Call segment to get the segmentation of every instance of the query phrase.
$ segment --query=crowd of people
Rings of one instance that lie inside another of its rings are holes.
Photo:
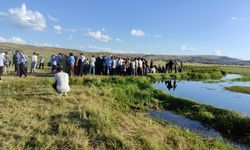
[[[14,71],[16,76],[22,77],[22,76],[26,77],[28,73],[28,67],[29,57],[23,53],[23,51],[16,50],[11,59],[10,54],[10,52],[6,51],[7,52],[3,52],[1,49],[0,52],[0,81],[2,81],[1,77],[3,72],[5,72],[8,76],[10,73],[10,68],[13,64],[14,68]],[[45,57],[41,56],[40,57],[39,63],[40,62],[39,66],[37,65],[38,63],[38,54],[36,54],[35,51],[31,57],[31,63],[30,74],[34,73],[37,68],[39,68],[43,69],[44,67],[44,58]]]
[[[183,70],[183,66],[182,62],[178,63],[178,61],[177,60],[173,60],[167,61],[166,66],[166,67],[161,66],[160,64],[157,68],[157,66],[153,65],[153,60],[150,61],[150,64],[146,59],[142,58],[126,57],[106,56],[102,56],[102,55],[95,57],[93,54],[91,58],[86,58],[82,53],[78,56],[73,55],[73,52],[68,55],[59,53],[58,55],[52,55],[49,63],[49,67],[50,65],[53,73],[54,72],[56,71],[57,66],[62,66],[63,71],[68,73],[70,77],[71,76],[82,76],[86,74],[109,75],[119,75],[123,76],[130,75],[143,75],[147,76],[149,72],[150,73],[157,73],[155,72],[164,73],[171,73],[175,70],[175,73],[184,71]]]
[[[103,75],[120,75],[124,76],[129,75],[148,75],[149,71],[150,71],[150,67],[147,60],[143,58],[123,57],[109,56],[105,56],[99,55],[101,56],[95,57],[94,55],[89,59],[85,57],[82,52],[79,56],[74,56],[72,52],[68,55],[59,53],[58,55],[53,55],[51,56],[51,60],[49,64],[52,68],[52,72],[55,72],[57,66],[62,66],[64,72],[66,72],[71,76],[81,76],[88,73],[92,74]]]
[[[53,84],[53,88],[59,93],[62,94],[67,95],[70,89],[69,84],[69,77],[74,76],[82,76],[86,74],[101,75],[109,75],[132,76],[136,76],[138,75],[143,76],[147,76],[149,72],[154,73],[158,72],[161,73],[172,73],[174,69],[175,73],[183,71],[183,65],[181,61],[179,62],[176,60],[171,60],[167,61],[165,67],[160,65],[158,67],[154,64],[152,59],[149,63],[145,58],[126,57],[106,56],[101,55],[96,57],[93,54],[91,58],[86,58],[82,52],[79,56],[75,56],[73,53],[65,54],[60,53],[57,55],[52,55],[48,64],[55,76],[55,84]],[[29,57],[23,53],[23,51],[16,50],[11,60],[10,56],[8,51],[3,53],[0,49],[0,83],[2,80],[2,74],[4,70],[8,76],[10,72],[10,66],[13,65],[16,76],[22,77],[23,75],[25,78],[28,74],[28,62],[30,62],[30,74],[34,73],[38,68],[43,70],[45,65],[44,57],[34,52],[29,61]]]
[[[157,67],[157,72],[160,73],[173,73],[174,70],[174,73],[181,72],[183,72],[183,62],[181,61],[176,60],[178,59],[172,60],[172,59],[168,61],[167,61],[165,66],[159,65],[158,67],[154,66],[156,69]]]

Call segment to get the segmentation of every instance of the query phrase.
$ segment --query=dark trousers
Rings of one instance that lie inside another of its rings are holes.
[[[22,77],[22,75],[25,75],[26,78],[27,74],[27,69],[25,64],[21,63],[20,65],[19,63],[19,77]]]
[[[19,65],[18,62],[16,62],[14,63],[15,67],[15,71],[17,74],[18,76],[19,72],[19,68],[18,70]]]
[[[39,69],[42,69],[40,68],[44,69],[44,63],[40,63],[39,65]]]
[[[57,93],[59,93],[57,90],[57,82],[55,82],[52,86],[54,90],[56,90]]]
[[[116,68],[112,68],[112,75],[116,75]]]
[[[3,72],[3,66],[0,66],[0,79],[1,81],[1,77]]]
[[[69,76],[74,76],[74,65],[69,65]]]

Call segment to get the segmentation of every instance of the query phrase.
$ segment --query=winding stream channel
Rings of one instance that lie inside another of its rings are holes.
[[[211,105],[215,107],[232,110],[239,112],[248,116],[250,116],[250,94],[246,94],[233,92],[225,90],[225,87],[232,86],[250,86],[250,82],[234,82],[229,80],[240,78],[240,76],[232,74],[224,77],[220,80],[222,82],[214,82],[208,83],[201,81],[171,80],[167,80],[163,82],[157,82],[154,84],[155,88],[160,89],[173,95],[182,98],[191,99],[199,103]],[[190,131],[195,132],[199,134],[208,138],[215,138],[222,137],[220,133],[213,129],[205,127],[199,121],[195,121],[168,111],[154,110],[149,110],[148,113],[151,117],[167,121],[172,124],[177,125],[183,128],[189,129]],[[238,144],[234,144],[236,147],[244,149],[244,146]],[[246,149],[250,149],[247,145]]]

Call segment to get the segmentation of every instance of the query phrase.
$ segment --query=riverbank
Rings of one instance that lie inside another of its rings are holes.
[[[156,99],[160,100],[161,104],[162,105],[164,109],[169,110],[192,119],[200,121],[207,126],[215,129],[222,133],[224,136],[240,143],[250,144],[250,117],[241,114],[233,111],[217,108],[210,105],[200,104],[191,100],[184,99],[175,97],[164,92],[160,90],[155,90],[154,93]]]
[[[150,108],[160,108],[165,105],[161,104],[163,99],[157,100],[157,96],[149,79],[145,77],[114,77],[86,76],[82,78],[70,78],[71,90],[68,97],[61,97],[52,89],[53,78],[45,77],[29,77],[22,79],[11,77],[5,77],[5,81],[0,84],[0,108],[1,120],[0,145],[1,149],[233,149],[232,145],[227,142],[220,139],[208,139],[173,125],[150,118],[144,111]]]
[[[241,93],[250,94],[250,87],[242,86],[232,86],[230,87],[225,87],[225,89],[233,92],[237,92]]]

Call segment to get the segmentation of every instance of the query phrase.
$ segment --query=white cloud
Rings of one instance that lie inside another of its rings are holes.
[[[195,51],[199,49],[197,48],[195,48],[191,46],[187,43],[183,44],[180,48],[181,50],[186,51]]]
[[[230,17],[230,20],[236,20],[238,18],[234,17]]]
[[[104,35],[100,32],[102,31],[91,32],[90,30],[88,33],[88,36],[97,40],[104,42],[108,42],[113,39],[110,38],[112,37],[109,37],[108,35]]]
[[[122,42],[125,41],[119,38],[114,39],[118,42]]]
[[[58,25],[56,25],[55,24],[54,29],[57,34],[60,34],[62,31],[62,27]]]
[[[14,43],[19,44],[26,44],[25,40],[21,39],[23,38],[17,37],[13,36],[15,37],[13,37],[9,39],[5,39],[7,38],[0,37],[0,42]]]
[[[23,28],[35,30],[33,31],[43,31],[46,27],[46,20],[44,16],[38,11],[34,11],[28,10],[25,4],[21,4],[23,5],[19,8],[12,8],[10,9],[6,12],[0,12],[0,17],[6,18],[12,25]]]
[[[243,20],[245,18],[241,17],[236,17],[232,16],[234,17],[230,17],[231,22],[232,21]]]
[[[103,33],[105,31],[107,30],[104,28],[102,28]]]
[[[135,30],[137,29],[132,29],[131,31],[131,35],[134,36],[145,36],[145,33],[141,30],[139,29]]]
[[[58,19],[50,15],[47,15],[48,18],[52,21],[57,22],[58,20]]]

